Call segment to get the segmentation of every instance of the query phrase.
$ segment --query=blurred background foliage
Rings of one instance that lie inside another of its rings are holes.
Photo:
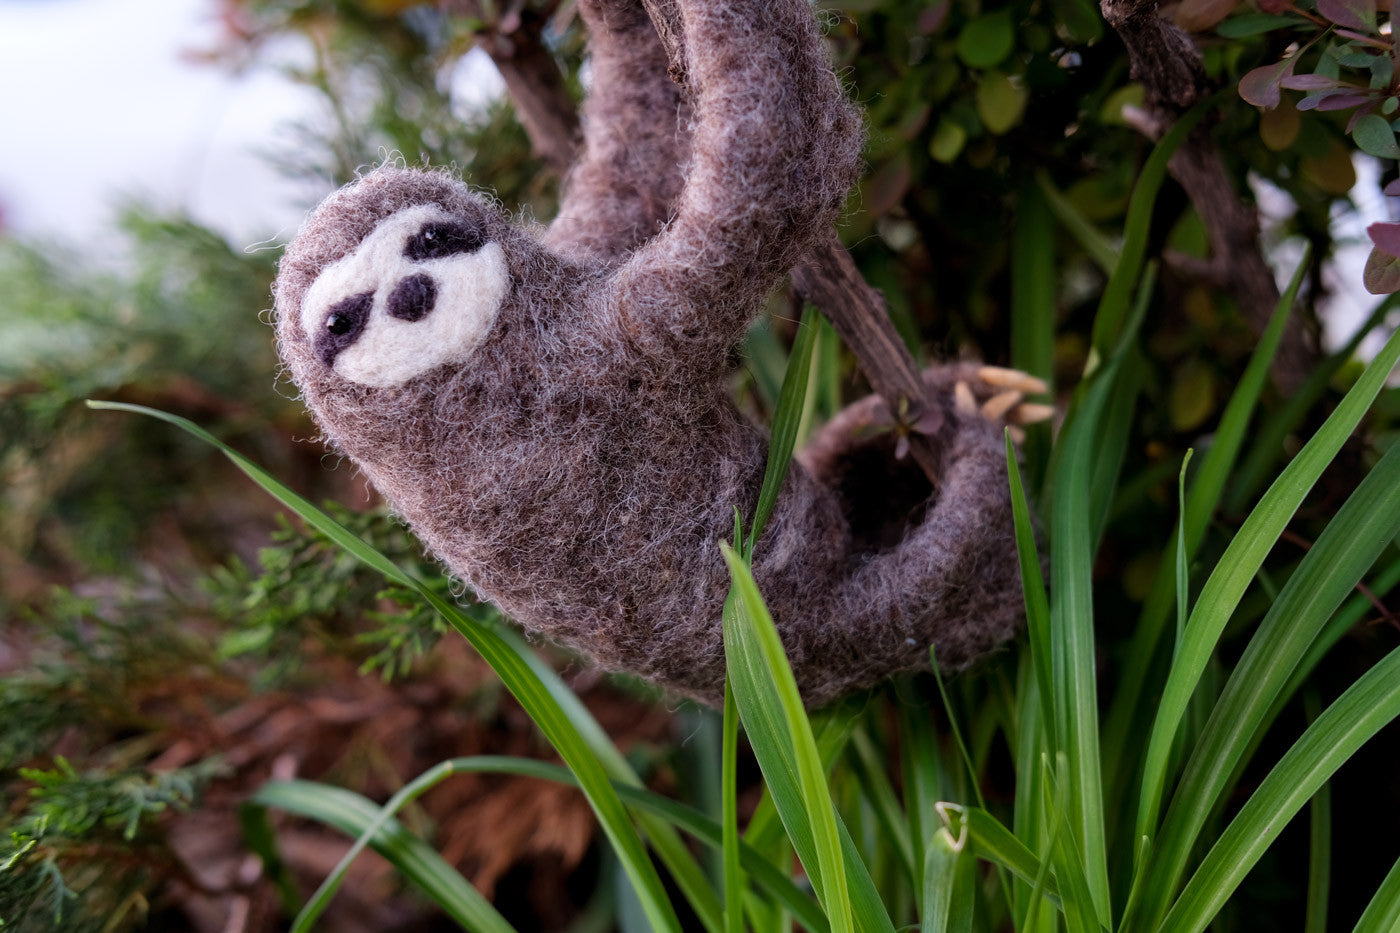
[[[421,607],[276,511],[212,451],[155,422],[84,410],[85,397],[141,402],[191,417],[315,499],[341,502],[340,517],[398,561],[433,568],[351,468],[326,456],[276,362],[266,311],[277,249],[244,250],[187,219],[131,204],[120,214],[118,260],[97,262],[67,244],[0,237],[0,800],[9,828],[0,842],[0,914],[8,930],[273,929],[285,922],[285,897],[247,855],[237,803],[269,776],[311,775],[382,797],[439,758],[474,753],[546,754],[543,745],[482,666]],[[820,5],[840,72],[868,113],[868,170],[842,231],[868,280],[883,290],[900,331],[924,360],[962,356],[1012,363],[1011,265],[1037,261],[1054,277],[1055,318],[1025,350],[1070,385],[1088,360],[1090,322],[1136,175],[1152,143],[1130,116],[1144,101],[1124,48],[1089,0],[824,0]],[[583,36],[569,0],[426,4],[401,0],[222,0],[226,34],[209,67],[264,68],[263,44],[293,36],[315,53],[294,78],[321,92],[326,120],[269,131],[268,156],[318,197],[387,155],[458,168],[515,212],[547,221],[560,187],[503,98],[479,106],[452,99],[449,73],[474,46],[504,60],[534,36],[576,101],[586,81]],[[1182,191],[1168,183],[1158,204],[1149,256],[1166,256],[1137,359],[1143,392],[1098,574],[1104,676],[1127,633],[1114,622],[1116,605],[1140,599],[1175,520],[1175,475],[1185,448],[1201,444],[1258,336],[1222,284],[1193,273],[1209,249],[1203,221]],[[1291,208],[1266,226],[1260,245],[1283,266],[1311,244],[1303,330],[1315,335],[1356,173],[1347,113],[1295,106],[1307,92],[1282,89],[1280,106],[1262,113],[1233,92],[1242,75],[1279,59],[1295,40],[1287,29],[1248,34],[1197,34],[1213,99],[1208,131],[1244,204],[1259,190],[1281,191]],[[619,910],[609,857],[577,797],[534,782],[477,776],[435,792],[407,816],[522,929],[608,929]],[[598,676],[556,653],[580,694],[657,787],[704,802],[717,739],[712,717],[658,699],[643,686]],[[372,861],[338,902],[327,929],[438,930],[442,923]],[[1390,389],[1290,533],[1300,549],[1396,431],[1400,398]],[[782,300],[754,333],[734,392],[758,415],[772,409],[794,315]],[[818,347],[819,418],[865,391],[860,374],[829,333]],[[1396,636],[1385,592],[1375,592],[1375,612],[1330,663],[1341,683]],[[342,851],[325,831],[285,826],[282,839],[298,883],[312,885]],[[1300,867],[1275,863],[1247,895],[1264,916],[1289,917]],[[1051,211],[1062,226],[1052,254],[1018,258],[1015,230],[1028,211]],[[1394,761],[1364,788],[1371,826],[1400,812]],[[992,691],[1007,672],[994,663],[958,683],[969,697]],[[1272,475],[1297,440],[1252,453],[1260,475]],[[1355,372],[1348,363],[1321,389],[1325,403]]]

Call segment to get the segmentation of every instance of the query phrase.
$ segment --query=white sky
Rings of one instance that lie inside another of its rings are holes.
[[[214,0],[0,0],[0,207],[6,228],[21,235],[55,236],[78,245],[94,243],[110,231],[114,205],[134,195],[165,208],[183,207],[242,246],[290,237],[305,214],[307,192],[282,179],[260,155],[290,121],[320,116],[318,97],[264,66],[235,77],[223,66],[189,62],[187,55],[215,47],[222,34]],[[454,96],[467,100],[499,92],[499,81],[485,56],[470,56],[452,76]],[[291,39],[274,51],[284,57],[297,55],[302,49]]]
[[[293,205],[293,191],[252,152],[289,119],[314,112],[314,97],[265,68],[236,79],[223,68],[184,61],[181,54],[211,48],[220,35],[211,0],[0,0],[0,201],[8,228],[18,233],[53,235],[78,243],[90,242],[109,229],[113,205],[123,196],[144,195],[163,207],[185,206],[200,220],[250,244],[295,226],[303,212]]]

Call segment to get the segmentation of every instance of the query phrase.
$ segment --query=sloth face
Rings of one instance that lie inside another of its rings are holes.
[[[465,361],[488,334],[510,285],[506,259],[499,244],[487,241],[479,223],[455,216],[434,205],[402,209],[381,222],[353,251],[325,268],[308,289],[301,310],[301,325],[320,361],[353,382],[379,388],[395,386],[445,364]]]

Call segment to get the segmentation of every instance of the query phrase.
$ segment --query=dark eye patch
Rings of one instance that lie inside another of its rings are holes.
[[[416,233],[408,237],[403,254],[412,261],[421,261],[477,251],[485,242],[484,235],[476,225],[453,221],[434,221],[426,224]]]
[[[318,333],[313,335],[313,347],[318,357],[328,366],[332,366],[337,355],[356,341],[365,328],[372,309],[374,293],[370,291],[349,297],[337,303],[330,308]]]

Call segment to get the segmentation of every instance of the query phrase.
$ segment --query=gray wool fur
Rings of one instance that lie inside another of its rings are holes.
[[[738,412],[726,393],[725,360],[781,277],[833,223],[857,174],[862,138],[860,116],[842,93],[805,0],[679,0],[686,50],[687,100],[668,78],[665,56],[640,3],[584,2],[595,80],[584,113],[584,152],[569,179],[559,217],[547,231],[515,226],[490,203],[443,172],[378,168],[325,200],[287,250],[275,286],[279,348],[328,442],[351,458],[447,567],[529,630],[563,642],[607,669],[628,671],[707,704],[720,702],[725,675],[719,611],[730,582],[717,543],[732,536],[734,508],[751,518],[767,455],[767,435]],[[956,366],[926,374],[947,404],[940,488],[932,494],[910,461],[894,461],[890,437],[857,430],[889,418],[878,398],[856,403],[826,426],[794,463],[753,565],[807,703],[815,707],[902,670],[926,667],[931,642],[945,667],[962,667],[1015,633],[1021,604],[1000,427],[952,405]],[[416,329],[458,313],[453,296],[484,329],[461,348],[421,345],[451,359],[387,386],[346,377],[357,341],[412,341]],[[438,227],[405,246],[372,236],[426,206]],[[475,297],[498,274],[504,291],[499,303]]]

